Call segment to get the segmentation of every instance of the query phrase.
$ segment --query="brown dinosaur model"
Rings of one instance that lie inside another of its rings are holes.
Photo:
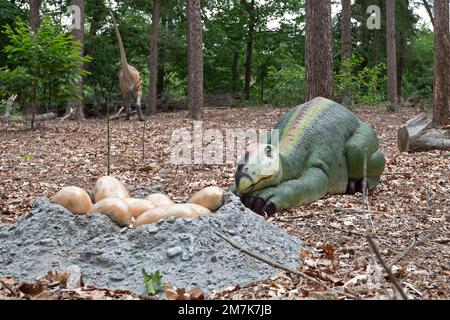
[[[122,39],[114,17],[114,13],[110,12],[113,22],[120,49],[121,66],[121,70],[119,74],[119,82],[121,91],[124,101],[126,105],[127,119],[129,119],[131,114],[131,93],[135,92],[137,97],[137,101],[136,103],[138,112],[139,120],[141,121],[145,121],[145,117],[143,114],[141,106],[142,88],[140,73],[139,71],[128,63]]]

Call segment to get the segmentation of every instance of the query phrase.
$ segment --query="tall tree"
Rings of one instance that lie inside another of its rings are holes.
[[[434,101],[433,124],[436,126],[444,126],[450,124],[450,41],[449,18],[449,0],[434,0],[434,22],[435,44],[435,71],[434,94]]]
[[[251,0],[248,3],[247,0],[241,0],[241,2],[244,7],[246,11],[248,16],[247,25],[247,38],[246,43],[247,47],[246,52],[245,71],[244,92],[246,101],[250,101],[251,97],[251,81],[252,75],[253,53],[254,41],[255,29],[257,20],[255,4],[255,0]]]
[[[387,31],[386,35],[387,57],[387,65],[388,85],[387,92],[388,90],[389,110],[396,112],[398,111],[397,80],[397,69],[396,46],[396,15],[395,17],[396,7],[395,0],[387,0],[386,7],[386,17]]]
[[[187,42],[188,40],[188,98],[189,116],[195,120],[201,120],[203,116],[203,104],[204,100],[203,93],[203,48],[201,10],[200,0],[187,0],[187,9],[188,31]]]
[[[29,17],[30,23],[30,27],[32,31],[36,32],[39,27],[40,23],[40,11],[41,5],[43,0],[30,0],[30,12]]]
[[[351,15],[352,11],[351,4],[351,0],[342,0],[341,3],[342,7],[341,22],[341,74],[347,76],[351,73],[351,69],[349,64],[349,60],[352,55],[352,30]],[[351,91],[351,87],[349,84],[343,91],[342,95],[344,99],[350,96]]]
[[[352,11],[351,6],[351,0],[341,0],[342,7],[341,28],[342,32],[341,33],[341,60],[344,61],[351,58],[352,50],[352,34],[351,15]]]
[[[80,57],[83,57],[84,53],[84,47],[85,15],[84,0],[72,0],[72,5],[78,7],[80,11],[75,11],[75,14],[80,14],[80,17],[74,17],[74,27],[72,30],[72,34],[75,40],[80,43],[79,52],[80,50]],[[83,100],[74,99],[68,103],[66,113],[67,114],[74,110],[72,118],[78,121],[85,119],[83,108],[84,110],[84,105]],[[81,97],[83,94],[83,77],[80,77],[80,79],[77,83],[78,93]]]
[[[319,96],[332,99],[333,97],[333,50],[332,39],[331,0],[318,1],[314,0],[306,0],[306,28],[305,51],[305,88],[306,86],[305,94],[307,101]]]
[[[150,61],[149,65],[150,67],[149,71],[150,77],[149,86],[148,109],[147,113],[155,114],[157,111],[157,91],[158,69],[158,44],[159,22],[159,18],[160,0],[153,0],[152,18],[151,37],[151,44]]]

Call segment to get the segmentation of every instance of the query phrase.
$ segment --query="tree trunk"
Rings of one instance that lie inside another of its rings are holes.
[[[188,100],[189,116],[195,120],[201,120],[203,116],[203,49],[202,30],[201,11],[200,0],[187,0],[188,38],[187,36],[188,44]]]
[[[305,51],[305,73],[306,99],[310,100],[316,97],[321,96],[326,98],[333,99],[333,49],[332,40],[331,17],[331,0],[318,1],[314,0],[306,0],[306,28]]]
[[[450,41],[449,18],[449,4],[448,0],[434,0],[434,19],[435,47],[435,70],[434,93],[433,123],[436,127],[448,125],[450,124]]]
[[[341,74],[346,78],[351,75],[351,67],[349,63],[352,55],[352,30],[351,17],[352,11],[351,4],[351,0],[341,0],[342,7],[341,24]],[[351,85],[348,85],[345,89],[344,87],[340,98],[347,102],[351,95]]]
[[[431,128],[432,121],[428,117],[426,113],[422,113],[402,125],[398,131],[397,139],[399,151],[402,152],[406,152],[423,151],[436,149],[445,150],[450,150],[450,129],[442,129],[442,130]]]
[[[246,52],[245,71],[245,79],[244,88],[245,100],[250,101],[251,97],[251,85],[252,73],[253,53],[254,37],[256,22],[255,4],[255,0],[251,0],[249,3],[245,0],[241,0],[242,5],[243,4],[248,15],[247,46]]]
[[[29,17],[30,27],[33,32],[36,32],[39,27],[40,23],[40,8],[43,0],[30,0],[30,8]]]
[[[351,15],[352,11],[351,6],[351,0],[342,0],[342,8],[341,27],[342,31],[341,38],[342,43],[341,54],[341,60],[344,61],[351,58],[352,50],[352,37],[351,39],[352,34]]]
[[[84,5],[84,0],[72,0],[72,5],[80,7],[80,28],[73,28],[72,32],[73,38],[81,44],[80,49],[80,55],[83,56],[84,54],[84,22],[85,18]],[[76,110],[70,118],[80,121],[85,119],[84,113],[83,108],[84,110],[84,104],[82,100],[72,100],[67,104],[66,114],[70,114],[72,108]],[[77,83],[78,91],[80,96],[83,97],[83,77],[80,77],[80,79]]]
[[[149,83],[149,87],[148,108],[147,113],[155,114],[157,111],[157,91],[158,69],[158,44],[159,22],[159,18],[160,0],[153,0],[152,18],[151,39],[150,67],[149,71],[150,79]]]
[[[232,74],[231,85],[232,97],[236,97],[238,94],[239,71],[239,50],[235,49],[233,56],[232,65]]]
[[[395,0],[387,0],[386,9],[386,17],[387,31],[386,35],[387,57],[388,92],[389,110],[396,112],[398,111],[397,82],[397,71],[396,48],[396,31],[395,12],[396,7]]]
[[[407,42],[406,35],[402,32],[400,32],[400,47],[398,52],[397,73],[397,96],[401,98],[402,92],[402,88],[403,74],[405,62],[405,59],[407,51]]]

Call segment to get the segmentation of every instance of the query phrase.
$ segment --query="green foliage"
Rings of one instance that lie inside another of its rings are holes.
[[[156,273],[148,274],[144,268],[141,269],[144,280],[146,288],[147,293],[150,297],[155,295],[163,289],[162,280],[163,276],[161,275],[159,271],[154,272]]]
[[[426,99],[431,99],[433,95],[434,67],[434,33],[427,29],[421,29],[418,35],[410,45],[410,53],[407,60],[402,90],[405,96],[409,96],[415,94],[419,95]]]
[[[269,85],[267,97],[274,105],[282,107],[295,105],[304,100],[304,86],[305,70],[303,66],[296,62],[291,58],[280,61],[282,62],[278,68],[273,65],[268,68],[268,75]]]
[[[342,62],[341,71],[335,74],[335,93],[339,96],[346,96],[347,100],[350,97],[355,103],[363,105],[381,105],[385,103],[386,72],[386,66],[384,62],[382,62],[372,67],[368,66],[362,67],[365,58],[354,56],[346,61]]]
[[[65,104],[69,99],[81,99],[78,89],[77,84],[81,77],[89,74],[80,67],[91,59],[87,58],[81,58],[79,50],[81,45],[73,40],[72,36],[62,33],[51,21],[48,17],[43,17],[41,26],[36,34],[32,33],[27,23],[18,20],[14,28],[6,24],[3,32],[9,39],[9,44],[3,50],[7,55],[8,66],[0,68],[0,96],[7,97],[14,94],[18,95],[23,103],[35,102],[45,106]]]

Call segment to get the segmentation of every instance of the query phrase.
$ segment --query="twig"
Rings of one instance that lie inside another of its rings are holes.
[[[427,241],[433,236],[433,233],[430,233],[420,240],[414,239],[413,243],[408,247],[400,254],[390,263],[389,268],[391,268],[401,260],[405,257],[409,255],[414,249]]]
[[[368,163],[367,156],[367,147],[364,152],[364,158],[363,171],[364,175],[363,182],[362,190],[363,192],[363,208],[367,210],[370,210],[368,196],[368,188],[367,169],[367,161]]]
[[[367,148],[365,148],[364,152],[363,175],[363,182],[362,186],[363,190],[362,210],[367,212],[363,220],[366,229],[365,236],[369,235],[369,228],[368,221],[370,221],[372,225],[372,230],[373,228],[372,213],[369,206],[368,192],[367,165]],[[374,282],[381,284],[382,275],[380,271],[376,262],[376,254],[369,244],[370,253],[369,251],[369,256],[373,264],[374,268]]]
[[[129,114],[125,113],[126,114],[118,114],[111,117],[110,118],[111,121],[116,120],[122,118],[124,118],[128,116],[133,116],[131,115],[137,114],[137,111],[133,111]]]
[[[75,111],[77,109],[73,108],[70,108],[70,112],[66,115],[61,118],[59,122],[61,123],[70,117],[71,117],[71,116]]]
[[[224,235],[216,231],[214,231],[217,236],[229,244],[236,249],[252,257],[273,267],[284,271],[301,277],[309,281],[319,285],[324,288],[328,290],[332,291],[350,298],[357,299],[355,295],[330,289],[325,283],[302,272],[294,270],[282,265],[277,262],[264,257],[248,250],[242,247]]]
[[[425,188],[426,202],[427,209],[430,209],[430,205],[428,188],[428,184],[426,182],[424,188]]]
[[[333,208],[333,211],[338,211],[356,213],[360,213],[369,214],[376,213],[382,214],[386,213],[382,211],[377,211],[369,210],[358,208]]]
[[[4,288],[5,287],[14,297],[17,297],[17,293],[6,283],[2,280],[0,280],[0,282]]]
[[[432,242],[440,244],[446,244],[450,243],[450,239],[435,239],[437,240],[432,240]]]
[[[412,285],[406,282],[402,282],[402,284],[403,284],[407,287],[414,291],[416,293],[421,297],[424,295],[419,291]]]
[[[120,114],[124,108],[124,106],[122,106],[119,110],[114,116],[116,116],[120,115]]]
[[[145,134],[146,126],[146,122],[145,120],[143,124],[142,139],[142,156],[141,161],[144,162],[145,158]]]
[[[391,269],[389,266],[387,266],[380,253],[377,247],[370,234],[366,233],[366,238],[373,252],[385,271],[387,272],[390,279],[393,284],[394,288],[397,290],[400,295],[404,300],[408,300],[408,298],[400,284],[398,282],[395,276],[392,274]]]

